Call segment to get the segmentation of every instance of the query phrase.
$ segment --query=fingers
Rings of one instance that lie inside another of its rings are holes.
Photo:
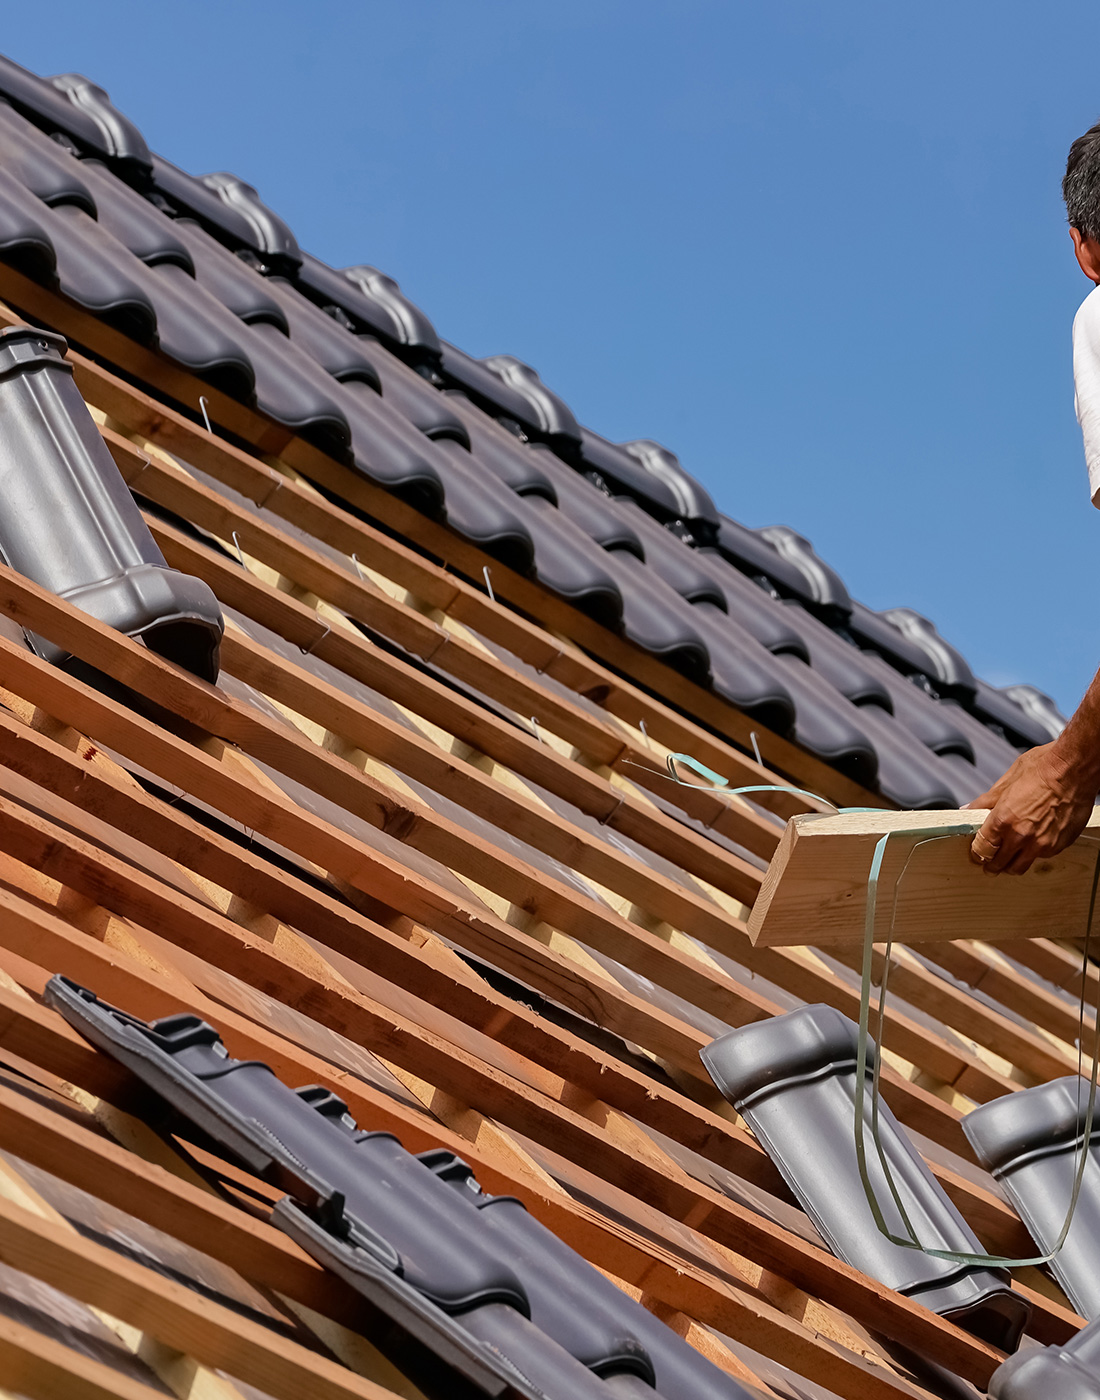
[[[972,861],[983,866],[992,860],[999,853],[1000,841],[994,836],[990,835],[989,830],[992,824],[988,818],[982,828],[975,835],[973,839],[970,852]]]
[[[992,875],[1003,873],[1022,851],[1024,839],[994,808],[989,814],[979,831],[974,836],[970,850],[970,859],[982,867],[984,873]],[[1028,859],[1029,866],[1034,855]]]
[[[1000,873],[1011,875],[1022,875],[1029,870],[1037,857],[1037,853],[1032,848],[1025,848],[1017,853],[1004,867]]]

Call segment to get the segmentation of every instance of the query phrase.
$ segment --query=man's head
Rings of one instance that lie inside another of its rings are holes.
[[[1100,122],[1072,143],[1069,154],[1062,190],[1067,209],[1070,230],[1078,262],[1086,276],[1095,283],[1100,284]]]

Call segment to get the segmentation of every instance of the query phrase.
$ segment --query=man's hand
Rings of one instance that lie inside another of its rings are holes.
[[[992,788],[966,805],[971,809],[990,808],[989,814],[971,846],[971,858],[988,873],[1024,874],[1036,860],[1057,854],[1073,843],[1084,829],[1092,813],[1097,791],[1096,779],[1083,766],[1066,765],[1051,742],[1022,754]]]

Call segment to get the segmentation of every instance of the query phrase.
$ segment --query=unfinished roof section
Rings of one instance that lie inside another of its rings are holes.
[[[43,504],[46,449],[65,510],[0,520],[0,1366],[25,1394],[160,1396],[182,1383],[222,1396],[410,1397],[464,1374],[476,1393],[509,1393],[499,1356],[539,1338],[548,1393],[867,1400],[970,1396],[987,1386],[1016,1330],[973,1331],[850,1258],[709,1081],[699,1052],[717,1038],[816,1006],[856,1019],[860,977],[846,948],[820,949],[810,920],[797,947],[753,947],[747,923],[788,816],[828,805],[953,807],[1061,721],[1037,692],[992,690],[922,618],[868,612],[795,530],[738,525],[664,445],[601,438],[520,358],[466,356],[376,267],[327,268],[242,178],[190,175],[159,157],[92,82],[39,78],[4,62],[0,78],[0,322],[10,346],[46,343],[37,375],[70,375],[51,449],[0,393],[0,453],[16,487]],[[894,951],[880,1084],[909,1159],[953,1228],[999,1255],[1026,1255],[1028,1232],[968,1143],[961,1118],[975,1107],[1077,1072],[1079,958],[1069,946],[1032,938],[995,947],[956,941]],[[233,1144],[190,1126],[119,1060],[82,1037],[44,996],[58,974],[145,1025],[168,1018],[224,1069],[220,1088],[260,1081],[298,1114],[300,1167],[319,1172],[322,1138],[414,1183],[440,1219],[476,1220],[480,1245],[451,1253],[457,1281],[492,1254],[500,1332],[488,1361],[467,1295],[418,1346],[395,1315],[436,1284],[416,1214],[361,1222],[411,1262],[402,1281],[346,1230],[350,1178],[322,1217]],[[1025,1345],[1068,1347],[1082,1322],[1051,1277],[1019,1269],[987,1280],[1005,1319],[1029,1316]],[[80,589],[148,567],[207,650],[173,651],[143,614],[89,607]],[[707,769],[734,785],[799,787],[742,796],[682,777]]]

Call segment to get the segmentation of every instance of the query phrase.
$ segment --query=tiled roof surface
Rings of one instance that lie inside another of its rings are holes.
[[[250,187],[228,174],[196,179],[149,152],[138,131],[84,78],[41,79],[0,63],[0,323],[59,332],[69,343],[15,329],[0,342],[0,459],[10,508],[0,523],[0,1384],[25,1395],[388,1396],[458,1394],[450,1323],[410,1348],[338,1271],[278,1228],[272,1202],[320,1173],[320,1156],[283,1175],[189,1110],[187,1096],[84,1040],[58,1013],[49,978],[64,975],[143,1023],[182,1012],[206,1024],[233,1060],[267,1064],[284,1087],[316,1083],[338,1095],[361,1130],[391,1132],[409,1153],[457,1154],[491,1196],[516,1195],[564,1247],[564,1305],[544,1288],[530,1318],[571,1393],[697,1397],[974,1397],[1015,1338],[988,1318],[1029,1319],[1026,1341],[1064,1347],[1081,1322],[1047,1272],[981,1272],[982,1308],[954,1306],[973,1281],[873,1276],[860,1186],[837,1136],[852,1066],[825,1057],[831,1085],[775,1108],[771,1151],[763,1115],[715,1092],[698,1052],[738,1027],[843,1024],[859,1010],[859,956],[751,946],[744,923],[787,815],[818,804],[786,791],[741,798],[672,780],[677,753],[739,785],[793,782],[832,803],[956,807],[999,775],[1018,749],[1055,735],[1062,719],[1039,691],[988,687],[917,613],[871,613],[793,529],[742,527],[656,442],[611,443],[585,427],[531,369],[508,355],[476,361],[444,340],[384,273],[365,265],[337,272],[308,255]],[[1037,938],[1023,945],[895,948],[881,1073],[895,1158],[945,1235],[1017,1257],[1034,1249],[1001,1186],[976,1160],[960,1124],[974,1106],[1077,1072],[1079,951]],[[649,1333],[650,1362],[592,1360],[581,1323],[608,1280],[688,1341],[707,1364],[679,1374],[665,1332]],[[340,1236],[328,1191],[304,1202],[331,1247]],[[495,1371],[469,1394],[530,1393]],[[406,1278],[431,1303],[432,1265]],[[465,1303],[467,1341],[485,1320]],[[221,617],[220,675],[210,658]]]

